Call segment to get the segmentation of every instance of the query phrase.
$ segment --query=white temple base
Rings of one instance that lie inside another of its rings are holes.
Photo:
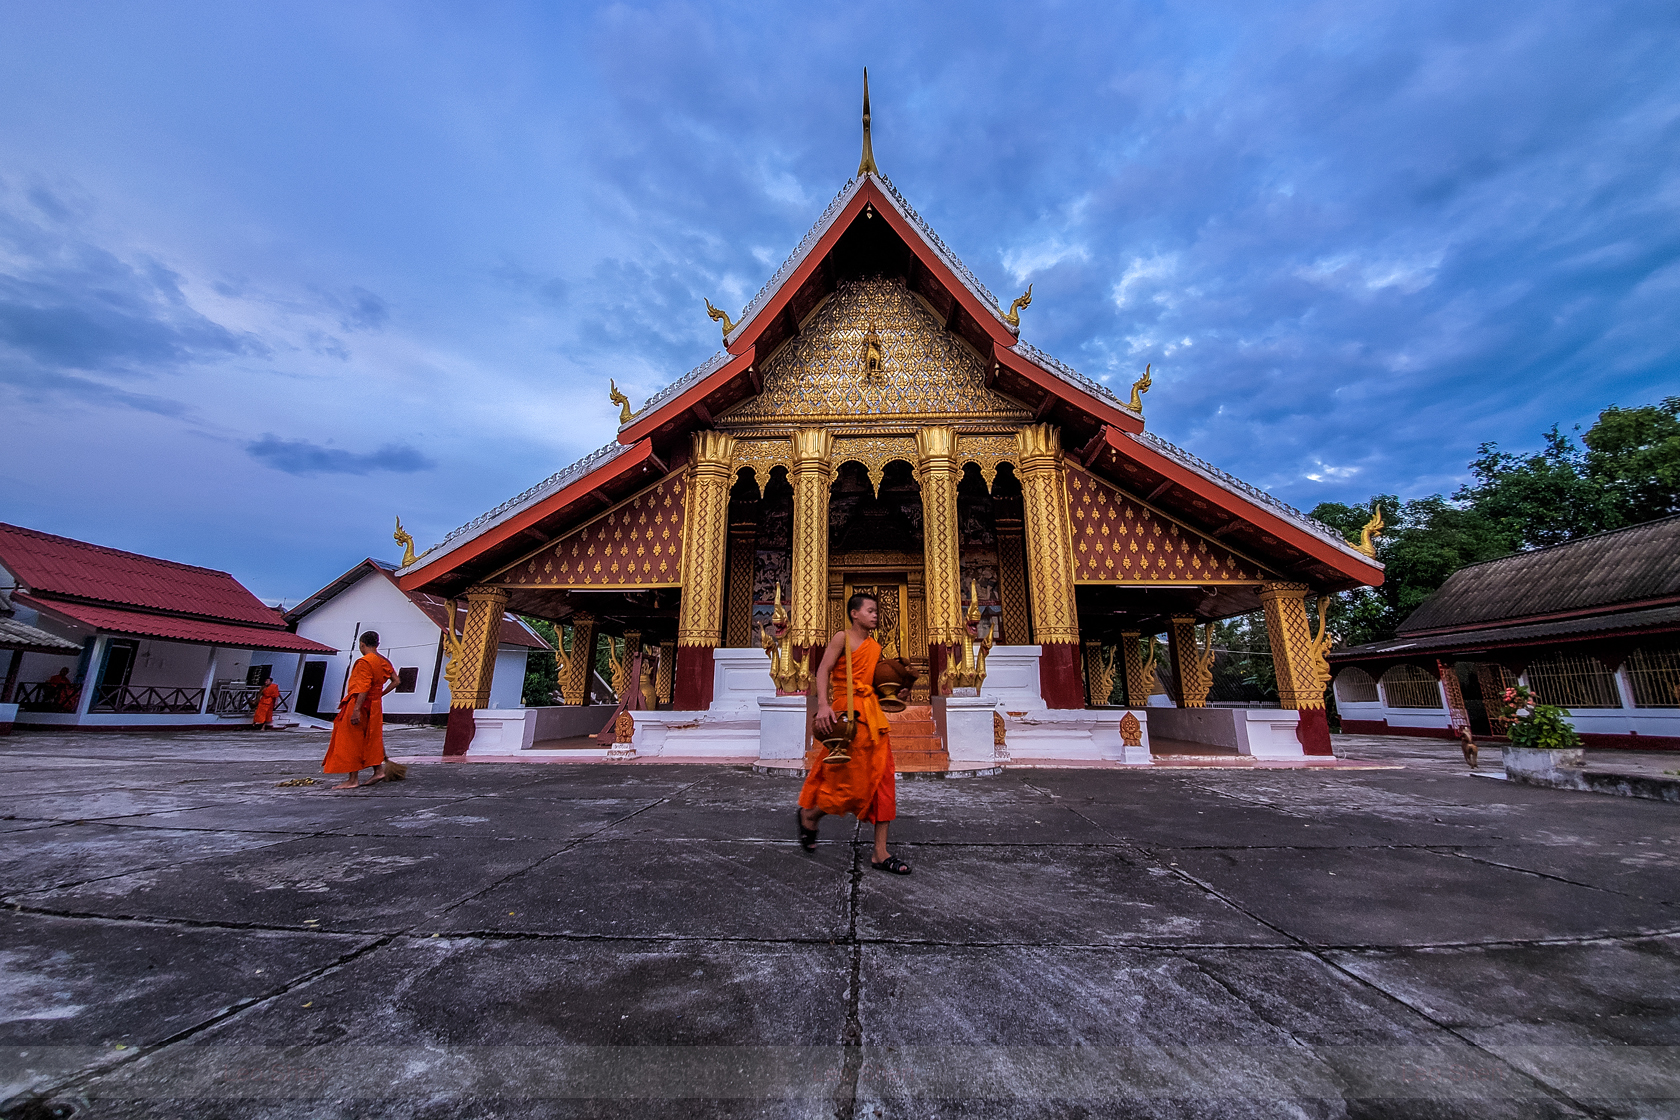
[[[757,757],[760,749],[760,718],[755,704],[755,711],[713,710],[697,712],[647,711],[631,711],[635,726],[633,744],[641,755],[663,755],[683,757]]]
[[[760,722],[759,726],[758,757],[762,759],[803,759],[808,745],[807,697],[803,695],[761,696],[757,698]]]
[[[1158,738],[1233,748],[1241,755],[1265,759],[1289,759],[1306,757],[1296,732],[1299,716],[1298,711],[1286,709],[1204,707],[1200,708],[1152,708],[1148,711],[1149,731]]]
[[[1037,711],[1005,714],[1006,742],[1009,758],[1016,763],[1029,762],[1035,759],[1106,761],[1130,765],[1150,765],[1151,761],[1146,714],[1140,710],[1133,713],[1140,722],[1140,744],[1127,747],[1121,738],[1120,725],[1128,709],[1115,708],[1093,709],[1044,709]]]

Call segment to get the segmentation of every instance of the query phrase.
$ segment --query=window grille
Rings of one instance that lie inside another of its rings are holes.
[[[1528,685],[1541,703],[1569,709],[1604,708],[1621,708],[1621,703],[1614,676],[1602,663],[1593,657],[1557,654],[1530,663],[1526,671]]]
[[[1633,694],[1635,707],[1643,708],[1660,707],[1680,707],[1680,649],[1640,649],[1634,651],[1623,665]]]
[[[1356,667],[1349,667],[1335,677],[1335,696],[1340,703],[1373,703],[1381,701],[1376,682],[1368,673]]]
[[[1502,665],[1494,663],[1475,663],[1475,674],[1491,733],[1496,735],[1507,734],[1511,720],[1503,716],[1505,690],[1517,686],[1518,678]]]
[[[1391,668],[1381,677],[1382,691],[1388,707],[1414,709],[1443,709],[1443,704],[1438,681],[1434,675],[1413,665],[1399,665]]]

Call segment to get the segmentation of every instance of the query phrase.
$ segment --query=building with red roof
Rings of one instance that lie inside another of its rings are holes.
[[[41,644],[12,651],[6,674],[7,692],[0,700],[16,707],[16,724],[113,729],[167,726],[215,725],[220,719],[249,718],[251,700],[266,675],[292,671],[302,654],[334,654],[335,647],[292,633],[283,614],[265,605],[229,573],[128,552],[13,525],[0,524],[0,589],[12,623],[42,630],[78,653],[44,652]]]

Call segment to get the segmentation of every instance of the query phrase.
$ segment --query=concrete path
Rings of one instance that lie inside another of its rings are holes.
[[[894,849],[916,868],[908,879],[872,871],[850,823],[826,821],[820,852],[805,856],[793,842],[793,781],[736,767],[435,765],[355,794],[278,783],[315,774],[326,736],[302,732],[124,736],[18,734],[0,743],[8,771],[0,822],[0,1109],[7,1117],[1447,1117],[1680,1116],[1680,810],[1672,805],[1526,787],[1469,774],[1451,744],[1363,737],[1338,743],[1344,755],[1404,761],[1400,771],[1011,770],[996,777],[903,783]],[[393,751],[437,752],[442,732],[390,728]]]

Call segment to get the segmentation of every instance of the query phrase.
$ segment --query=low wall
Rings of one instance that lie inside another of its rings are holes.
[[[1291,709],[1205,708],[1151,708],[1147,711],[1150,738],[1184,741],[1237,750],[1237,754],[1261,758],[1302,758],[1305,753],[1296,731],[1300,713]]]

